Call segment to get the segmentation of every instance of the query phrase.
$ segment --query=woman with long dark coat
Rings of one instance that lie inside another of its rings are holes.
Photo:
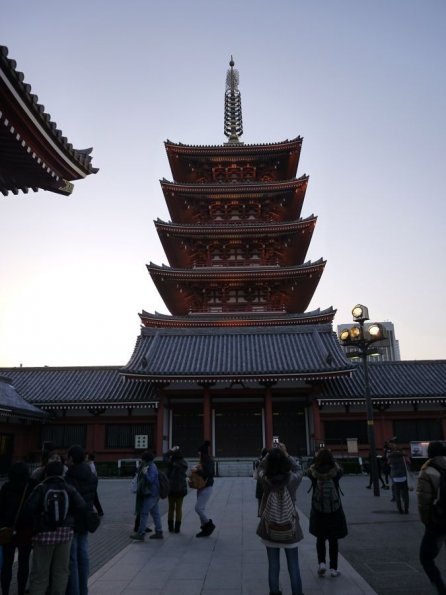
[[[27,465],[23,462],[16,462],[10,468],[8,474],[8,480],[2,487],[0,491],[0,527],[11,527],[15,525],[15,533],[10,544],[3,545],[3,565],[1,571],[1,587],[3,595],[8,595],[11,583],[13,566],[16,548],[18,552],[17,587],[19,595],[24,595],[29,572],[29,559],[31,551],[32,529],[32,519],[26,516],[25,503],[35,485],[34,481],[30,480],[30,475]]]
[[[326,541],[328,541],[329,547],[330,576],[335,577],[339,576],[338,563],[338,539],[345,537],[348,533],[346,520],[341,501],[339,483],[342,472],[341,468],[337,465],[330,450],[324,448],[318,452],[313,463],[306,473],[312,482],[312,502],[310,515],[309,532],[317,538],[316,544],[318,560],[318,576],[323,577],[326,573]]]
[[[187,495],[187,484],[186,473],[188,466],[178,446],[174,446],[170,452],[168,461],[167,474],[169,481],[169,491],[168,500],[169,504],[168,511],[168,524],[169,532],[179,533],[182,520],[182,506],[184,497]]]

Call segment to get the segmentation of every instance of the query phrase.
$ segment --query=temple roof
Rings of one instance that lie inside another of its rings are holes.
[[[308,380],[327,379],[339,375],[349,375],[352,367],[342,350],[330,324],[290,327],[235,328],[171,329],[155,329],[143,328],[137,341],[133,355],[122,371],[125,376],[149,380],[156,383],[164,383],[178,380],[193,382],[213,382],[219,380],[230,382],[267,382],[285,380]]]
[[[44,420],[48,415],[28,402],[20,395],[12,384],[12,380],[9,378],[4,376],[0,376],[0,417],[15,417]]]
[[[260,234],[263,236],[275,236],[279,234],[287,234],[299,232],[308,227],[314,227],[317,217],[312,215],[304,219],[300,219],[296,221],[276,222],[243,221],[207,224],[178,224],[170,222],[165,222],[159,219],[154,221],[157,230],[162,231],[171,235],[176,235],[180,237],[199,237],[203,238],[207,235],[220,238],[235,238],[241,236],[256,236]]]
[[[412,361],[403,361],[369,362],[368,366],[371,396],[382,404],[396,402],[395,399],[402,403],[411,403],[413,399],[419,400],[426,399],[430,400],[434,399],[446,403],[446,360],[430,360]],[[323,384],[320,396],[321,404],[352,404],[352,402],[364,402],[364,373],[362,365],[355,365],[354,371],[350,378],[337,378],[328,384]]]
[[[302,142],[302,138],[298,137],[294,140],[271,144],[246,145],[239,143],[211,146],[197,146],[178,144],[166,141],[165,145],[172,174],[175,181],[182,183],[200,182],[210,183],[210,179],[206,182],[207,178],[212,178],[212,167],[224,168],[234,166],[252,167],[259,168],[257,175],[262,171],[264,175],[271,176],[276,180],[284,179],[289,180],[295,177],[298,166]]]
[[[138,408],[157,407],[156,389],[147,383],[123,382],[120,373],[121,366],[94,366],[92,367],[70,367],[0,368],[0,373],[8,376],[11,380],[14,387],[28,402],[44,409],[50,409],[63,408],[67,409],[83,407],[91,409],[106,407],[110,408],[127,407]]]
[[[225,194],[251,194],[278,192],[282,192],[296,189],[308,185],[309,175],[303,175],[298,178],[293,178],[289,180],[281,180],[273,182],[257,182],[228,184],[216,183],[204,183],[200,184],[172,182],[165,179],[159,180],[164,192],[165,191],[183,194],[189,193],[196,194],[218,194],[225,198]]]
[[[0,192],[6,195],[11,191],[16,195],[20,190],[26,193],[30,188],[37,192],[39,188],[63,194],[70,194],[72,190],[71,180],[80,179],[98,171],[91,163],[91,149],[77,150],[68,141],[49,114],[45,112],[45,107],[38,102],[38,97],[31,92],[31,86],[24,82],[24,75],[16,69],[16,62],[8,57],[8,49],[4,46],[0,46]]]
[[[221,327],[239,327],[254,326],[258,327],[271,326],[282,326],[311,324],[332,323],[336,311],[331,307],[324,310],[317,309],[311,312],[299,313],[270,312],[266,318],[264,313],[254,312],[236,313],[191,313],[184,316],[176,316],[164,314],[156,312],[152,314],[143,310],[140,316],[142,322],[146,327],[163,328],[176,328]]]

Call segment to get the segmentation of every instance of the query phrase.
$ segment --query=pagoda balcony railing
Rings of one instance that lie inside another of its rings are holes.
[[[272,258],[255,258],[233,259],[218,259],[218,260],[210,258],[202,261],[193,263],[193,268],[234,267],[251,267],[278,266],[285,265],[276,257]]]
[[[189,310],[189,314],[225,314],[248,313],[271,313],[286,312],[286,309],[284,305],[278,306],[274,306],[267,304],[258,305],[254,304],[223,304],[221,305],[217,305],[200,308],[192,308]]]

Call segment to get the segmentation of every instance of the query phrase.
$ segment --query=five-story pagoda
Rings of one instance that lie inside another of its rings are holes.
[[[307,454],[320,434],[318,410],[315,399],[320,381],[351,373],[351,367],[341,351],[332,329],[333,308],[306,312],[325,266],[325,260],[307,261],[306,256],[316,222],[316,216],[300,217],[308,181],[307,175],[296,177],[302,143],[302,137],[271,144],[246,145],[239,140],[243,133],[239,76],[232,57],[226,80],[224,130],[229,142],[218,146],[195,146],[165,142],[173,181],[162,180],[161,185],[172,221],[154,222],[170,266],[147,265],[149,272],[171,315],[141,313],[143,326],[132,357],[123,371],[124,377],[157,383],[159,402],[155,448],[159,454],[173,444],[180,444],[186,454],[194,454],[201,439],[211,440],[215,454],[220,457],[253,456],[277,434],[295,454]]]

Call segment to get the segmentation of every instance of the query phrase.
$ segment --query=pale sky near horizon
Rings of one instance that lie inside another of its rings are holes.
[[[93,146],[93,164],[101,171],[77,182],[70,198],[46,192],[0,196],[0,366],[124,365],[131,356],[140,328],[139,311],[168,312],[146,269],[146,262],[167,263],[152,220],[170,220],[158,179],[172,179],[163,143],[167,139],[188,144],[222,144],[225,78],[231,53],[240,75],[245,143],[277,142],[300,135],[304,137],[298,175],[311,175],[302,214],[319,216],[307,259],[327,258],[327,266],[308,309],[336,307],[335,325],[351,321],[351,308],[358,302],[368,306],[372,320],[392,320],[403,359],[444,359],[446,355],[445,277],[446,217],[444,172],[446,133],[446,4],[441,0],[353,0],[325,1],[259,0],[164,0],[80,0],[66,3],[54,0],[1,0],[0,43],[9,47],[9,55],[69,141],[78,149]]]

